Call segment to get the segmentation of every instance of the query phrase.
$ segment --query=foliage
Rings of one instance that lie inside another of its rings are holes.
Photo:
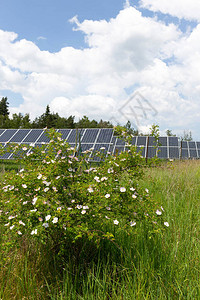
[[[59,244],[59,252],[68,240],[74,241],[83,237],[98,243],[102,238],[114,241],[113,233],[101,231],[104,225],[115,226],[119,227],[122,231],[129,232],[134,231],[137,235],[137,227],[141,224],[145,224],[149,235],[160,232],[169,225],[165,222],[163,209],[150,197],[148,189],[140,188],[138,181],[143,175],[142,167],[144,160],[131,145],[129,150],[117,156],[109,156],[98,167],[88,167],[87,158],[93,150],[88,150],[79,157],[75,157],[76,149],[72,148],[62,140],[60,135],[51,129],[48,133],[51,143],[40,148],[32,144],[30,149],[25,146],[15,146],[16,156],[22,151],[20,162],[24,167],[17,174],[13,171],[6,174],[3,182],[1,204],[2,209],[0,217],[5,229],[13,236],[13,241],[19,238],[37,238],[44,243],[49,239]],[[104,158],[104,148],[98,153],[92,155]]]
[[[153,198],[163,202],[166,216],[170,224],[168,230],[161,236],[157,235],[150,239],[142,224],[137,222],[138,230],[136,235],[134,226],[128,234],[117,226],[104,227],[104,231],[114,232],[116,242],[125,253],[125,255],[108,240],[102,240],[100,247],[95,249],[93,244],[80,239],[65,246],[66,252],[64,263],[60,266],[58,262],[59,258],[51,240],[43,246],[39,239],[30,241],[30,235],[27,235],[27,239],[20,237],[20,247],[16,247],[8,252],[4,252],[4,243],[10,241],[12,230],[5,231],[5,227],[0,223],[0,299],[70,299],[89,299],[93,300],[124,299],[130,300],[137,299],[155,299],[159,300],[186,299],[199,299],[200,290],[199,279],[200,272],[199,267],[200,250],[199,243],[199,221],[200,215],[199,204],[200,162],[196,160],[188,161],[163,162],[161,167],[145,169],[145,175],[138,184],[144,189],[148,187]]]
[[[191,131],[187,132],[184,130],[183,134],[184,135],[179,138],[183,141],[192,141],[193,140],[192,137],[192,132]]]
[[[174,134],[173,135],[172,130],[167,129],[166,131],[166,135],[170,137],[173,136],[171,137],[176,137],[176,134]]]
[[[5,117],[9,115],[9,111],[8,109],[9,105],[7,97],[3,97],[0,101],[0,115],[3,115]]]

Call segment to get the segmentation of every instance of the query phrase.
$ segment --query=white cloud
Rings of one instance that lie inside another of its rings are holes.
[[[184,18],[188,20],[195,20],[200,21],[200,1],[198,0],[175,0],[171,1],[167,0],[141,0],[140,2],[142,7],[144,7],[155,12],[159,11],[165,14],[169,14],[176,17],[180,18]]]
[[[114,100],[113,99],[109,97],[105,97],[98,95],[93,94],[95,95],[90,95],[80,96],[73,99],[69,99],[64,97],[58,97],[54,98],[50,104],[50,107],[52,111],[54,111],[58,112],[60,116],[72,115],[76,115],[77,119],[82,117],[84,115],[88,116],[89,118],[93,119],[105,118],[105,116],[108,112],[112,113],[115,109],[116,104]]]
[[[158,112],[157,116],[149,116],[140,120],[141,128],[145,129],[152,123],[159,123],[162,128],[174,128],[178,130],[191,129],[195,132],[195,127],[199,128],[199,116],[197,112],[200,111],[199,97],[200,89],[199,79],[200,75],[200,49],[199,45],[200,33],[200,25],[195,27],[192,32],[184,34],[173,24],[167,25],[155,18],[143,17],[139,11],[132,7],[127,4],[117,16],[108,21],[104,20],[98,21],[86,20],[81,23],[76,16],[70,21],[74,23],[75,29],[83,33],[88,44],[88,48],[76,49],[72,47],[64,47],[59,52],[53,53],[42,51],[32,42],[24,39],[19,41],[16,33],[0,30],[0,90],[7,89],[22,95],[24,103],[15,108],[11,108],[11,112],[31,113],[32,118],[44,112],[46,104],[50,104],[51,110],[58,113],[62,116],[74,115],[78,118],[86,115],[91,118],[108,120],[114,117],[116,121],[124,123],[127,121],[118,110],[128,98],[127,90],[138,90],[155,107]],[[134,116],[130,116],[132,122],[135,123]]]

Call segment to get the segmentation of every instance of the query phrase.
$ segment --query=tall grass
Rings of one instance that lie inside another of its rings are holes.
[[[90,242],[82,240],[74,244],[67,243],[62,258],[57,255],[57,250],[50,243],[44,246],[28,243],[25,238],[19,247],[5,252],[4,244],[9,242],[9,236],[3,236],[3,228],[1,234],[1,246],[0,259],[1,263],[0,278],[0,299],[50,299],[54,300],[61,299],[105,300],[110,299],[191,299],[200,299],[200,282],[199,278],[200,268],[200,249],[199,245],[200,229],[200,211],[199,207],[200,199],[200,161],[188,161],[186,162],[176,162],[145,170],[145,177],[140,184],[149,189],[152,196],[163,204],[170,226],[162,236],[149,238],[145,229],[141,226],[139,235],[128,235],[113,227],[113,231],[116,237],[115,244],[110,241],[103,240],[98,247]]]

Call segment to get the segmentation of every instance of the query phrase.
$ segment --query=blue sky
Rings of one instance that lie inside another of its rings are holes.
[[[133,96],[132,105],[127,107],[127,115],[131,120],[141,131],[146,132],[152,123],[158,123],[163,134],[167,128],[180,135],[185,131],[192,131],[194,139],[200,139],[199,129],[200,125],[200,105],[199,101],[200,91],[200,47],[199,43],[200,35],[200,1],[194,0],[175,0],[171,2],[164,0],[142,0],[138,1],[112,0],[76,0],[72,1],[60,0],[56,1],[50,0],[0,0],[0,97],[7,96],[10,104],[10,113],[29,113],[32,119],[44,112],[46,105],[49,104],[52,111],[66,117],[72,114],[79,118],[86,114],[90,118],[110,120],[125,124],[128,117],[121,113],[120,109],[134,93],[140,93],[157,112],[156,116],[150,112],[145,119],[135,108],[139,105]]]
[[[61,0],[56,1],[54,0],[5,0],[0,0],[0,28],[4,30],[17,32],[20,39],[24,38],[35,42],[41,50],[47,50],[53,52],[59,51],[63,46],[72,46],[77,48],[85,46],[84,37],[80,32],[75,32],[72,30],[73,26],[69,21],[73,16],[78,15],[80,21],[87,19],[99,20],[104,19],[108,20],[117,15],[119,11],[123,8],[124,2],[123,0],[104,0],[100,1],[88,0],[75,0],[71,1]]]

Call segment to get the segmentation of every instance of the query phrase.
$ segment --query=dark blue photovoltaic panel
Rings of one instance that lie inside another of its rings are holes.
[[[5,143],[0,143],[0,149],[1,151],[4,150]],[[1,155],[0,158],[1,159],[2,159]]]
[[[43,143],[41,142],[45,143],[49,143],[50,140],[48,136],[47,137],[47,133],[45,130],[40,136],[38,140],[37,139],[37,143]]]
[[[111,142],[112,144],[116,144],[115,143],[117,139],[117,137],[115,136],[113,136]]]
[[[198,149],[198,158],[200,158],[200,149]]]
[[[81,139],[83,132],[84,134],[84,129],[72,129],[72,130],[66,140],[69,144],[73,143],[76,144],[76,143],[78,144],[80,139]]]
[[[42,146],[45,150],[45,147],[47,147],[47,145],[43,145],[43,144],[37,142],[36,144],[35,142],[35,147],[41,148]]]
[[[11,153],[12,152],[6,152],[2,155],[1,154],[0,159],[8,159],[10,157]],[[4,151],[7,151],[5,150],[9,147],[5,144],[1,143],[1,145],[5,146],[3,148]]]
[[[137,152],[141,154],[141,156],[145,157],[146,149],[146,147],[137,147]]]
[[[179,158],[179,148],[177,147],[169,147],[169,158],[173,158],[171,159],[175,158]]]
[[[147,137],[139,136],[138,137],[137,142],[137,146],[145,146],[146,145],[146,141]]]
[[[148,145],[151,146],[155,146],[156,145],[156,141],[155,138],[150,136],[151,137],[147,137],[148,139]]]
[[[101,129],[100,134],[98,136],[96,143],[110,143],[112,139],[113,133],[113,129],[111,128],[107,128],[105,129]]]
[[[100,157],[95,155],[96,152],[99,152],[104,155],[104,158],[107,154],[109,146],[108,144],[103,144],[103,143],[101,144],[95,144],[91,159],[96,161],[100,161],[101,160]],[[104,148],[106,149],[103,149]]]
[[[200,142],[196,142],[197,148],[198,149],[200,149]]]
[[[75,143],[69,143],[70,147],[75,149],[76,145]]]
[[[91,149],[92,147],[93,149],[94,144],[92,143],[88,144],[81,144],[81,152],[83,152]]]
[[[118,146],[124,146],[125,145],[125,141],[121,139],[118,138],[116,144]]]
[[[36,142],[36,141],[40,135],[43,131],[42,129],[32,129],[28,135],[27,135],[23,141],[23,143],[32,143]]]
[[[167,137],[159,137],[158,142],[160,146],[167,146]]]
[[[156,156],[156,151],[155,147],[148,147],[148,158],[152,158]]]
[[[133,145],[137,144],[136,143],[136,137],[133,137],[131,143]]]
[[[116,155],[122,153],[120,152],[124,152],[125,147],[123,146],[116,146],[114,150],[114,154]]]
[[[189,156],[188,149],[184,149],[186,148],[182,149],[181,154],[181,158],[188,158]]]
[[[71,130],[72,129],[59,129],[58,132],[62,134],[62,139],[65,140],[68,136]]]
[[[188,150],[190,151],[190,158],[197,158],[197,153],[196,149],[192,149]]]
[[[178,146],[178,138],[176,137],[168,137],[169,145],[170,146]]]
[[[30,131],[30,129],[20,129],[10,140],[10,142],[17,143],[21,143],[26,136]]]
[[[184,148],[188,149],[188,146],[187,141],[182,141],[181,144],[182,148]]]
[[[168,159],[166,158],[168,158],[168,154],[167,147],[158,147],[158,158]]]
[[[86,129],[86,131],[83,136],[81,140],[81,143],[94,143],[96,139],[100,129]]]
[[[10,138],[18,131],[15,129],[7,129],[0,137],[0,142],[6,142],[10,140]]]
[[[194,141],[190,141],[188,142],[189,146],[189,149],[196,149],[196,146]]]
[[[4,129],[0,129],[0,135],[6,130]]]

